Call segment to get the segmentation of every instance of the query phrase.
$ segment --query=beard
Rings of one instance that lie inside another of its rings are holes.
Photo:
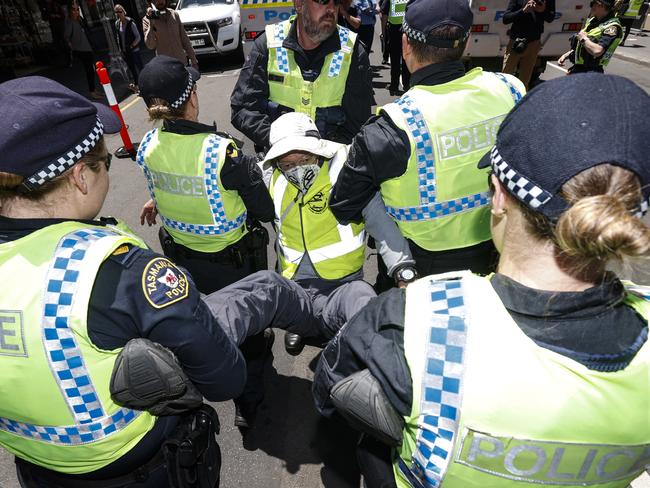
[[[315,42],[320,44],[329,37],[330,37],[336,28],[336,16],[332,13],[327,13],[322,16],[316,21],[312,18],[310,13],[306,9],[303,12],[303,25],[307,36]],[[330,20],[330,25],[324,24],[324,20]]]

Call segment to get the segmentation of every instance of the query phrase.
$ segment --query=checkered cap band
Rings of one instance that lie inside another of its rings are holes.
[[[0,429],[15,434],[57,444],[70,445],[82,444],[99,440],[124,427],[140,413],[123,408],[111,415],[107,415],[94,386],[75,333],[70,327],[73,304],[84,268],[84,261],[91,246],[103,238],[117,234],[103,229],[89,228],[75,231],[66,235],[59,241],[46,276],[43,310],[41,321],[43,346],[49,367],[74,420],[75,424],[70,426],[44,426],[20,422],[5,418],[0,418]]]
[[[443,478],[450,461],[460,420],[466,340],[467,340],[466,312],[463,295],[462,281],[456,280],[437,280],[430,282],[427,299],[424,303],[428,303],[428,341],[425,347],[426,353],[425,371],[422,378],[416,447],[412,454],[411,463],[407,470],[422,486],[431,487],[438,486]]]
[[[427,35],[421,31],[416,29],[411,26],[404,20],[402,24],[402,31],[410,38],[416,41],[423,43],[427,43]]]
[[[171,108],[177,108],[184,104],[190,96],[194,85],[194,81],[188,72],[188,83],[185,89],[178,99],[171,104]]]
[[[647,214],[648,211],[650,206],[650,197],[649,199],[641,202],[638,210],[635,214],[635,216],[640,218]]]
[[[178,221],[163,215],[159,214],[164,226],[182,232],[197,235],[214,236],[227,233],[240,227],[244,224],[248,214],[245,212],[234,219],[228,221],[218,185],[219,171],[219,148],[222,140],[218,135],[212,134],[206,146],[204,158],[204,182],[213,219],[213,225],[207,224],[200,224]],[[155,190],[151,173],[145,162],[146,151],[156,131],[152,130],[145,135],[138,149],[136,161],[143,171],[147,181],[147,185],[151,198],[155,201]]]
[[[532,209],[537,209],[551,200],[552,195],[535,184],[512,168],[500,155],[495,145],[491,151],[491,166],[494,173],[503,184],[508,188],[509,192]]]
[[[27,188],[32,189],[38,188],[47,182],[59,176],[68,170],[94,148],[104,133],[104,127],[99,117],[96,117],[96,123],[90,132],[80,143],[43,169],[26,179],[24,184]]]

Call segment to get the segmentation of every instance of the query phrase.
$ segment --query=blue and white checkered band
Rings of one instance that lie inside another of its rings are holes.
[[[187,101],[191,94],[194,84],[192,77],[188,74],[188,83],[185,89],[178,99],[171,104],[171,108],[177,108]]]
[[[285,40],[284,23],[279,23],[274,25],[274,39],[278,47],[276,48],[277,68],[280,72],[287,74],[289,73],[289,61],[287,49],[282,46],[283,41]]]
[[[339,38],[341,47],[336,53],[334,53],[328,69],[328,77],[335,77],[339,75],[341,70],[342,65],[345,54],[345,47],[349,41],[350,33],[349,29],[338,25]]]
[[[650,206],[650,197],[649,199],[641,202],[638,210],[635,214],[635,216],[640,218],[644,216],[647,213]]]
[[[411,221],[430,220],[474,209],[487,205],[489,201],[489,193],[485,192],[464,196],[460,198],[440,202],[436,200],[435,158],[432,140],[427,124],[415,101],[406,93],[395,102],[400,108],[414,143],[419,183],[419,189],[420,205],[415,207],[386,207],[386,212],[398,221]]]
[[[552,195],[535,184],[512,168],[508,164],[500,155],[495,145],[491,151],[491,164],[493,172],[503,184],[507,187],[509,192],[531,208],[536,209],[545,204],[552,198]]]
[[[520,91],[510,82],[506,76],[501,73],[494,73],[499,79],[507,85],[510,91],[512,96],[515,103],[516,104],[522,99],[522,95]]]
[[[72,232],[61,239],[55,251],[54,257],[46,276],[46,286],[42,322],[43,343],[47,359],[54,377],[75,421],[75,425],[65,426],[44,426],[25,423],[0,417],[0,429],[19,435],[55,444],[68,445],[84,444],[102,439],[122,429],[141,413],[123,408],[111,415],[106,414],[85,364],[75,333],[70,329],[71,313],[88,249],[101,238],[116,234],[106,230],[90,228]]]
[[[412,27],[404,20],[402,24],[402,32],[406,34],[409,38],[422,43],[427,43],[427,35],[424,33]]]
[[[217,134],[211,134],[205,150],[204,182],[214,224],[210,225],[189,223],[173,220],[163,215],[159,215],[165,226],[178,231],[198,235],[217,235],[224,234],[240,227],[244,224],[247,216],[246,212],[231,221],[227,219],[218,184],[219,172],[219,150],[221,139]],[[145,162],[145,155],[147,147],[156,131],[154,130],[146,134],[138,149],[136,161],[145,174],[148,188],[151,198],[155,200],[153,178]]]
[[[455,439],[458,433],[462,395],[464,366],[464,355],[467,337],[466,316],[461,280],[447,280],[445,281],[431,281],[429,290],[430,296],[428,321],[429,340],[426,346],[426,370],[422,378],[420,408],[416,446],[412,456],[407,478],[415,478],[422,487],[431,488],[439,486],[451,459]],[[406,465],[401,463],[400,468],[405,472]]]
[[[35,174],[27,178],[23,185],[29,189],[35,189],[62,174],[68,170],[94,148],[104,133],[104,126],[97,116],[95,124],[89,133],[80,143],[57,159],[57,160]]]

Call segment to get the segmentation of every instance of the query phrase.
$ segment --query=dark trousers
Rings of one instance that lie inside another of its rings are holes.
[[[95,91],[95,75],[96,77],[94,62],[94,56],[92,52],[88,51],[73,51],[73,55],[80,60],[84,70],[86,77],[89,91],[91,92]]]
[[[363,24],[359,27],[358,34],[358,38],[366,47],[367,52],[370,53],[372,47],[374,36],[374,28],[375,28],[374,24],[370,24],[364,25]]]
[[[140,71],[144,68],[139,50],[137,51],[128,51],[124,52],[124,56],[128,67],[132,75],[134,83],[137,85]]]
[[[392,464],[391,448],[390,447],[367,435],[363,435],[357,447],[357,459],[361,473],[363,476],[365,484],[365,488],[396,488]]]
[[[485,275],[495,271],[498,258],[497,252],[491,240],[470,247],[441,251],[429,251],[418,246],[413,242],[409,240],[409,246],[413,257],[416,262],[416,268],[419,276],[423,277],[428,275],[469,269],[474,273]],[[378,273],[375,288],[378,294],[395,286],[394,280],[388,276],[386,267],[382,260],[378,258]]]
[[[410,81],[410,73],[407,68],[402,56],[402,38],[401,25],[395,25],[388,22],[389,48],[391,68],[391,80],[389,88],[390,90],[395,91],[399,90],[400,74],[404,90],[408,90]]]

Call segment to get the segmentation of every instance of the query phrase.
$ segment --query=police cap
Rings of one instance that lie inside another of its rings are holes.
[[[200,79],[200,72],[194,68],[186,66],[175,58],[163,55],[158,55],[145,66],[139,76],[139,89],[140,95],[148,106],[155,97],[167,101],[172,108],[178,108],[189,99],[194,85]]]
[[[554,220],[570,206],[559,194],[563,185],[580,172],[603,163],[610,163],[632,171],[640,180],[643,196],[637,210],[646,213],[650,196],[650,96],[630,80],[619,76],[590,73],[562,77],[545,82],[527,94],[518,105],[513,108],[500,126],[493,149],[480,160],[479,168],[490,167],[510,194],[532,209]]]
[[[90,101],[53,80],[37,76],[29,76],[0,83],[0,171],[24,176],[23,188],[28,191],[39,187],[68,170],[94,148],[104,133],[113,134],[121,129],[120,120],[109,107]]]
[[[402,26],[402,30],[410,39],[440,48],[452,48],[460,46],[467,38],[473,22],[473,15],[468,0],[413,0],[408,3]],[[444,26],[459,26],[463,32],[463,36],[458,39],[439,39],[430,34],[432,30]]]

